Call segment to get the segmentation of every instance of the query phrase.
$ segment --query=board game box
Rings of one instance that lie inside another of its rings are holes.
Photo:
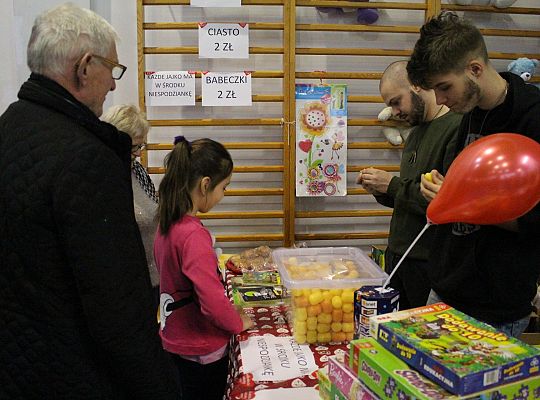
[[[540,374],[540,350],[505,334],[443,303],[437,303],[432,305],[371,317],[370,322],[370,331],[373,337],[391,352],[424,375],[452,393],[460,395],[464,395],[484,390]]]
[[[346,361],[354,372],[369,389],[381,399],[388,400],[455,400],[459,399],[476,400],[517,400],[540,399],[540,379],[533,377],[464,396],[453,395],[409,366],[372,338],[361,338],[350,343],[350,352]]]
[[[342,358],[338,360],[338,356],[334,355],[329,357],[328,362],[328,376],[330,381],[347,400],[376,400],[378,399],[352,371],[343,362]]]

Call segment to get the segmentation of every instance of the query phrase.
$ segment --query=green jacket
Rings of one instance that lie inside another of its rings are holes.
[[[458,130],[462,118],[461,114],[449,112],[434,120],[418,125],[412,131],[405,143],[400,168],[400,176],[393,177],[390,183],[386,194],[374,197],[381,204],[395,209],[390,224],[390,234],[387,247],[393,252],[399,255],[403,254],[421,230],[426,224],[426,211],[428,203],[420,191],[420,175],[435,169],[444,175],[454,158]],[[409,253],[408,257],[420,260],[427,260],[434,229],[430,227]]]

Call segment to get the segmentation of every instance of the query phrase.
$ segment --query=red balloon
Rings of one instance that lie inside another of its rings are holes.
[[[465,148],[456,158],[451,165],[440,190],[428,207],[427,212],[428,221],[437,224],[457,222],[484,225],[497,224],[515,219],[527,213],[540,201],[540,144],[532,139],[519,134],[507,133],[498,133],[481,138]]]

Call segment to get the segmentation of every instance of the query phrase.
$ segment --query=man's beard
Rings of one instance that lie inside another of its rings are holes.
[[[407,117],[407,121],[413,126],[418,125],[424,121],[425,103],[423,99],[419,95],[412,91],[410,91],[411,95],[411,111]]]
[[[467,77],[466,82],[465,90],[463,94],[463,100],[457,104],[452,107],[452,111],[463,114],[471,111],[478,103],[480,96],[480,87],[473,81]]]

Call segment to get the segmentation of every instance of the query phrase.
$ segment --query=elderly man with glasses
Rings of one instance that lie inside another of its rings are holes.
[[[134,216],[130,172],[132,138],[100,119],[106,95],[115,88],[127,67],[118,63],[116,48],[117,34],[109,23],[92,11],[68,4],[53,8],[37,17],[28,43],[27,60],[31,74],[18,93],[19,100],[11,105],[0,118],[0,284],[0,393],[1,399],[180,399],[177,376],[161,346],[143,244]]]

